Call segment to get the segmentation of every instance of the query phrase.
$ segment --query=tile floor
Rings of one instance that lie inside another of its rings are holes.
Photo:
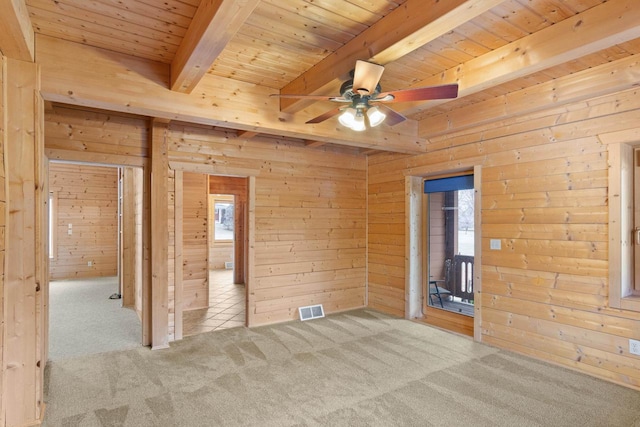
[[[245,285],[237,285],[233,284],[233,270],[212,270],[209,275],[210,287],[210,296],[208,308],[187,311],[183,312],[183,336],[188,336],[210,331],[235,327],[245,326]]]

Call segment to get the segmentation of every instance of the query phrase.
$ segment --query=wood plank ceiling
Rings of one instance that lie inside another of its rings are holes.
[[[522,41],[523,52],[548,41],[535,36],[556,25],[594,25],[586,13],[605,4],[606,0],[447,0],[449,11],[439,12],[443,2],[402,0],[263,0],[257,1],[236,1],[239,9],[246,7],[248,15],[234,28],[235,23],[208,37],[226,37],[208,66],[208,73],[290,93],[311,81],[319,83],[306,89],[308,93],[334,94],[354,55],[360,57],[368,51],[367,60],[376,60],[387,67],[380,83],[385,91],[435,84],[461,82],[461,96],[455,100],[404,106],[399,109],[411,119],[420,120],[473,104],[622,58],[640,53],[640,41],[633,31],[621,35],[615,34],[599,46],[593,41],[588,49],[572,48],[568,40],[556,40],[559,50],[541,66],[531,66],[532,58],[523,58],[521,67],[515,59],[509,72],[496,78],[486,78],[473,84],[463,79],[480,72],[476,63],[504,61],[506,57],[500,51]],[[198,13],[199,0],[26,0],[34,32],[169,64],[175,61],[187,34]],[[416,38],[420,43],[401,51],[384,40],[389,46],[375,45],[383,37],[410,40],[400,32],[406,26],[428,26],[413,23],[416,9],[442,17],[444,22],[427,34]],[[336,70],[335,75],[323,80],[321,69],[323,63]],[[401,21],[393,17],[394,10],[404,8],[412,14]],[[220,1],[203,3],[231,4],[232,0]],[[300,111],[301,107],[290,105],[290,112]],[[236,16],[241,13],[225,11]]]

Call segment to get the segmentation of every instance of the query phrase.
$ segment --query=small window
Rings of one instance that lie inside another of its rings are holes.
[[[610,238],[609,253],[609,306],[627,310],[640,311],[640,143],[631,144],[625,143],[612,143],[608,145],[609,163],[609,234]]]
[[[57,194],[53,192],[49,192],[49,197],[48,210],[49,224],[48,247],[49,259],[55,259],[57,251]]]
[[[234,237],[235,208],[234,203],[234,196],[230,195],[214,195],[214,235],[214,242],[226,242],[233,241]]]

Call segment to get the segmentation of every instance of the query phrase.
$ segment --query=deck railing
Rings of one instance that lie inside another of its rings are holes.
[[[474,275],[474,256],[455,255],[453,259],[453,273],[452,278],[453,282],[450,286],[450,289],[454,297],[460,298],[465,302],[472,302],[474,299],[474,285],[473,281]]]

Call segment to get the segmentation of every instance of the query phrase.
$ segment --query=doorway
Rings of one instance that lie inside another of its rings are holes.
[[[189,218],[193,218],[191,211],[204,203],[206,209],[206,282],[204,295],[199,296],[186,307],[183,313],[183,336],[246,325],[246,282],[247,198],[248,179],[244,178],[208,175],[183,172],[182,177],[183,192],[185,199],[182,201],[184,238],[188,237]],[[196,259],[183,261],[185,266],[199,264]],[[188,256],[187,247],[190,243],[185,239],[183,253]],[[183,271],[185,277],[193,276],[193,271]],[[196,203],[185,198],[199,198],[200,202]],[[204,193],[193,188],[200,188],[205,183]],[[202,221],[197,224],[202,226]]]
[[[125,169],[137,169],[82,163],[49,162],[49,264],[49,359],[53,360],[141,346],[141,312],[136,310],[136,291],[141,295],[142,267],[142,169],[130,172],[129,178],[125,181]],[[124,266],[122,261],[124,246],[134,266]],[[126,185],[135,188],[137,180],[141,191],[124,193]],[[123,290],[130,289],[131,298],[125,301]],[[125,205],[123,201],[125,194],[131,201],[131,206]],[[139,271],[134,271],[138,259]]]
[[[423,311],[428,322],[469,335],[474,335],[475,297],[476,288],[475,275],[476,204],[473,173],[434,179],[426,179],[423,184],[424,211],[425,271],[423,289]]]

